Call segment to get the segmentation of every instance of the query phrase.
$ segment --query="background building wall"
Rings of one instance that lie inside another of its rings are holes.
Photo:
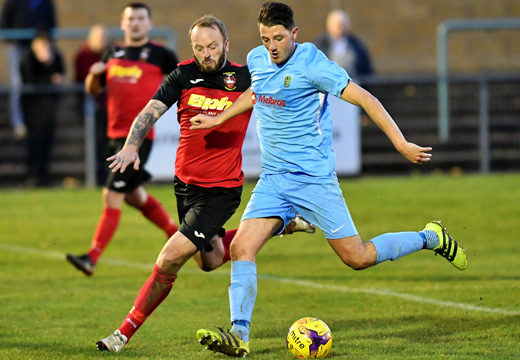
[[[285,0],[295,11],[296,24],[300,27],[299,42],[310,41],[323,31],[326,15],[331,9],[342,8],[350,14],[354,32],[362,38],[370,50],[378,74],[401,74],[434,73],[436,69],[436,27],[443,21],[449,19],[498,18],[520,17],[520,1],[516,0],[302,0]],[[214,14],[226,23],[231,41],[230,59],[244,64],[248,50],[260,44],[256,22],[257,11],[264,0],[201,0],[197,1],[177,0],[146,0],[153,10],[153,21],[156,26],[169,26],[178,33],[178,53],[180,60],[191,56],[187,34],[190,26],[196,18],[206,13]],[[483,32],[479,31],[450,34],[449,48],[450,52],[450,69],[457,71],[499,71],[520,70],[520,30]],[[129,0],[56,0],[58,19],[60,27],[88,27],[95,23],[118,27],[121,10]],[[79,41],[60,41],[59,45],[69,61],[68,76],[72,78],[71,58],[79,46]],[[0,65],[0,83],[7,83],[6,65]],[[4,46],[0,44],[0,57],[5,60]]]

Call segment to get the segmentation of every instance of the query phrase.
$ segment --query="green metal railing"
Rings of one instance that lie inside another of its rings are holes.
[[[448,51],[448,36],[451,32],[458,31],[491,30],[499,30],[520,29],[520,18],[498,18],[496,19],[467,19],[447,20],[442,22],[437,28],[437,51],[438,91],[439,134],[439,138],[444,142],[449,139],[450,129],[449,82],[450,78],[449,74]]]

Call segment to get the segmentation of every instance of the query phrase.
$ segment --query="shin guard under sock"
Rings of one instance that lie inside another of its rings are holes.
[[[110,242],[119,224],[120,219],[121,215],[121,210],[116,208],[104,208],[94,235],[92,242],[91,247],[88,253],[91,259],[93,265],[95,265],[106,247]]]
[[[256,264],[251,261],[234,261],[231,265],[231,283],[229,287],[229,294],[231,314],[231,321],[233,325],[231,330],[241,337],[243,341],[247,342],[249,337],[249,327],[242,324],[250,324],[253,310],[256,299],[257,289],[257,273]]]
[[[424,248],[424,238],[417,232],[400,232],[398,233],[387,233],[376,237],[370,241],[374,244],[377,252],[377,259],[376,264],[389,260],[393,261],[411,253],[418,251]]]
[[[177,274],[168,274],[156,265],[155,265],[152,274],[144,284],[141,289],[134,303],[133,307],[119,328],[122,334],[126,336],[129,340],[148,317],[162,302],[166,298],[170,292],[173,284],[177,278]]]

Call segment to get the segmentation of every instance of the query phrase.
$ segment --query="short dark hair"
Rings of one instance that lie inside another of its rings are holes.
[[[146,9],[149,17],[150,19],[152,18],[152,14],[151,9],[148,5],[142,2],[130,2],[132,3],[128,3],[124,8],[124,9],[128,8],[135,9]]]
[[[212,15],[208,15],[206,14],[201,17],[194,22],[190,28],[189,33],[190,41],[191,39],[191,35],[193,28],[197,26],[200,27],[207,27],[214,28],[216,27],[220,32],[225,40],[228,38],[227,31],[225,26],[223,22],[219,19]]]
[[[286,29],[291,30],[295,27],[294,17],[294,13],[291,7],[283,3],[277,2],[266,2],[261,6],[260,11],[258,17],[258,23],[267,26],[283,25]]]

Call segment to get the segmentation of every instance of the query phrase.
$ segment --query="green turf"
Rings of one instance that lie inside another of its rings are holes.
[[[347,179],[340,182],[360,235],[366,240],[384,232],[422,229],[427,221],[440,219],[467,250],[470,261],[466,271],[460,271],[428,250],[359,272],[346,268],[329,247],[321,231],[314,235],[301,234],[272,239],[258,255],[259,285],[251,332],[251,357],[257,359],[292,359],[285,347],[285,334],[292,322],[304,316],[315,316],[325,321],[331,329],[334,338],[330,359],[520,359],[520,244],[518,237],[520,226],[520,174],[450,177],[446,176]],[[229,319],[228,295],[229,263],[213,273],[201,273],[192,261],[182,270],[169,297],[155,312],[121,353],[97,353],[94,343],[118,327],[129,310],[141,285],[148,277],[166,237],[133,209],[124,208],[119,230],[99,263],[95,276],[87,278],[64,261],[65,252],[82,253],[87,249],[101,210],[100,190],[1,190],[0,198],[0,359],[226,359],[206,351],[196,342],[195,333],[201,327],[228,325]],[[155,185],[147,188],[174,214],[175,204],[172,187]],[[242,208],[229,222],[228,228],[236,227],[253,185],[245,186]]]

